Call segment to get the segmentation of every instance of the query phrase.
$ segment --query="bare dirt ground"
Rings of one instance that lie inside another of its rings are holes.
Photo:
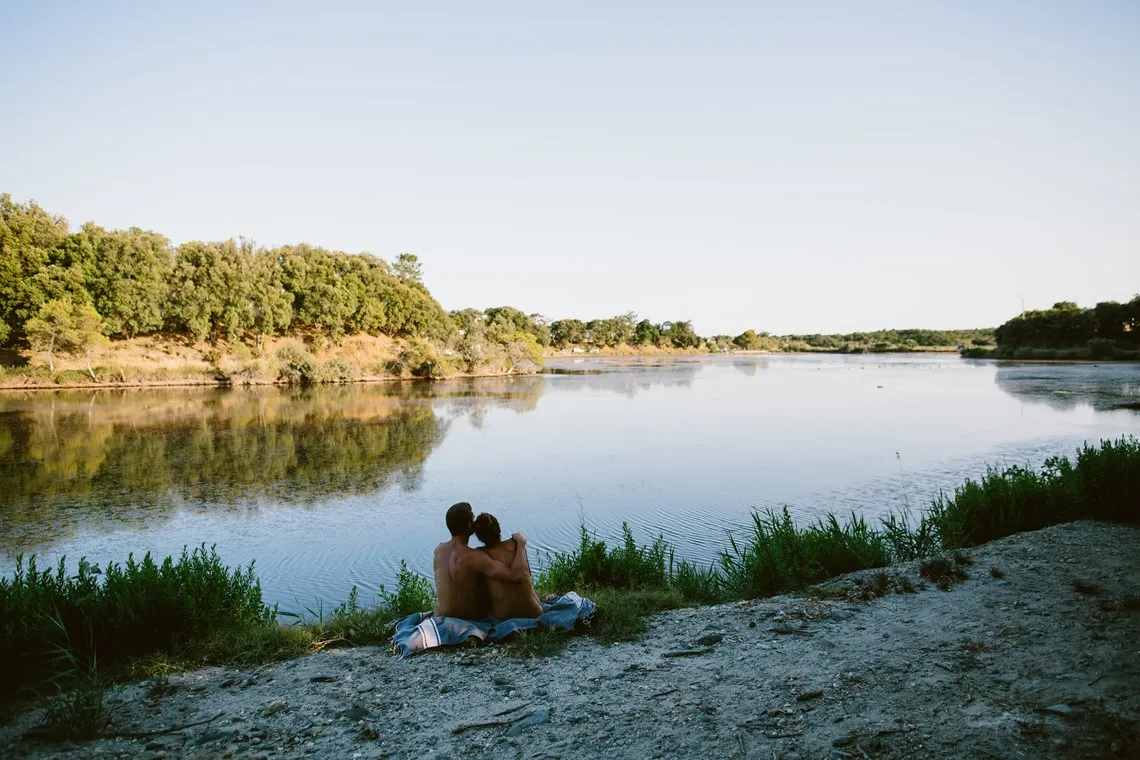
[[[919,577],[917,562],[891,568],[894,589],[906,578],[918,588],[917,593],[891,593],[864,603],[874,572],[851,575],[808,594],[670,612],[655,616],[643,641],[605,646],[587,637],[576,637],[564,653],[539,660],[515,660],[496,647],[456,650],[400,660],[374,648],[331,651],[245,671],[214,668],[173,676],[161,695],[145,683],[118,688],[109,699],[113,721],[107,732],[154,733],[150,736],[106,738],[87,743],[49,745],[20,738],[39,718],[33,711],[0,730],[0,754],[13,758],[471,757],[476,758],[604,757],[855,758],[1140,758],[1140,528],[1081,522],[1011,537],[969,551],[968,577],[944,591]]]

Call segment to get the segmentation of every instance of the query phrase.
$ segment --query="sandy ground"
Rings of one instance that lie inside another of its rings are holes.
[[[969,578],[944,591],[921,581],[914,563],[890,570],[920,586],[917,593],[892,593],[865,603],[852,601],[872,573],[859,573],[828,584],[828,592],[676,611],[654,617],[649,635],[639,642],[606,646],[580,636],[561,655],[530,661],[513,660],[496,647],[466,649],[399,660],[373,647],[328,652],[244,671],[213,668],[170,677],[170,695],[148,697],[146,683],[122,687],[111,693],[112,732],[151,732],[215,718],[208,723],[143,738],[107,738],[83,744],[47,744],[20,739],[39,717],[31,712],[0,731],[0,754],[13,758],[143,757],[154,758],[328,757],[333,758],[457,757],[1002,758],[1140,757],[1140,612],[1121,606],[1121,599],[1140,593],[1140,529],[1083,522],[1015,536],[970,551]],[[1100,588],[1077,591],[1074,580]]]

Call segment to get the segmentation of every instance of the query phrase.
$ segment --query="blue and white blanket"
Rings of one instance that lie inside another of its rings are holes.
[[[517,618],[505,620],[490,618],[479,621],[472,621],[451,617],[433,617],[431,612],[416,613],[398,621],[393,641],[402,658],[436,647],[456,645],[475,639],[481,642],[501,640],[516,632],[540,628],[572,631],[578,623],[588,624],[595,611],[595,604],[572,591],[554,601],[541,603],[544,611],[538,618]]]

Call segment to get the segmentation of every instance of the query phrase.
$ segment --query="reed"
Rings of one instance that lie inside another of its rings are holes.
[[[78,662],[112,663],[158,651],[171,651],[187,640],[204,637],[222,628],[238,628],[272,621],[273,611],[262,602],[260,585],[255,577],[252,563],[246,568],[226,569],[214,549],[203,546],[156,564],[148,553],[140,563],[131,556],[124,565],[109,563],[104,569],[81,559],[74,575],[67,574],[65,557],[54,570],[39,570],[34,557],[19,558],[12,578],[0,578],[0,671],[10,676],[4,682],[14,688],[44,680],[57,671],[58,654],[63,650]]]

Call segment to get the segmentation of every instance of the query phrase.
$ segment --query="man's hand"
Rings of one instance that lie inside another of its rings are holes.
[[[463,567],[483,575],[490,579],[515,583],[520,583],[530,579],[529,566],[525,559],[525,555],[521,548],[516,553],[515,559],[510,568],[492,558],[485,552],[477,550],[466,552],[458,560]],[[523,561],[519,563],[519,555],[523,555]]]

